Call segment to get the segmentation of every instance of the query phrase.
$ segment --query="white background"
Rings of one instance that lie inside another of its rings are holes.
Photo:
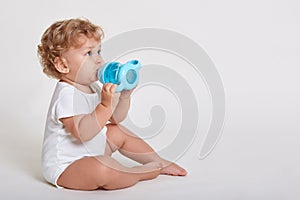
[[[157,0],[145,1],[140,0],[124,1],[77,1],[73,0],[65,1],[58,0],[44,1],[11,1],[0,2],[0,20],[1,68],[0,83],[1,89],[0,120],[1,124],[0,157],[0,199],[158,199],[162,198],[183,199],[300,199],[300,175],[300,130],[299,126],[300,112],[300,87],[299,71],[300,57],[300,2],[295,0],[229,0],[161,1]],[[196,140],[192,146],[178,162],[189,170],[189,175],[184,178],[162,176],[152,181],[142,182],[133,187],[118,191],[104,191],[82,192],[57,189],[45,183],[41,176],[40,165],[40,155],[45,118],[55,81],[50,79],[43,74],[36,55],[36,47],[44,30],[55,21],[75,17],[86,17],[95,23],[103,27],[108,38],[126,31],[144,27],[165,28],[184,34],[202,46],[214,62],[223,80],[226,94],[226,121],[221,139],[212,153],[204,160],[198,159],[200,141]]]

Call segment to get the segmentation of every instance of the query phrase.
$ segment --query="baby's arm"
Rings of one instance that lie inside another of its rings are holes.
[[[60,119],[64,125],[67,131],[68,131],[76,138],[82,141],[87,141],[91,139],[99,133],[104,127],[109,119],[111,118],[112,114],[112,98],[116,88],[116,85],[109,83],[104,85],[102,90],[101,93],[101,103],[98,104],[93,112],[89,114],[79,115],[74,116]]]
[[[124,120],[126,117],[127,116],[130,105],[130,96],[132,92],[134,89],[130,90],[123,90],[120,95],[118,101],[118,102],[110,119],[110,122],[113,124],[117,124]]]

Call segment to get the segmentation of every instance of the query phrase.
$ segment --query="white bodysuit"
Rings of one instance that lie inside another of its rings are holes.
[[[88,94],[80,91],[68,83],[62,82],[58,82],[54,91],[48,112],[45,129],[43,146],[42,151],[42,169],[43,175],[47,181],[55,185],[59,188],[61,187],[57,185],[57,180],[64,170],[73,162],[86,156],[95,156],[104,154],[106,142],[106,132],[107,128],[105,127],[92,139],[86,142],[82,142],[71,135],[71,133],[67,132],[60,120],[62,118],[69,117],[81,114],[87,114],[91,113],[100,101],[99,93]],[[98,86],[98,91],[101,91],[100,86]]]

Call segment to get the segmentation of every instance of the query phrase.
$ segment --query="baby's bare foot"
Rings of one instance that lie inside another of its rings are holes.
[[[185,176],[187,175],[187,171],[181,167],[174,163],[169,162],[165,162],[163,166],[164,166],[160,171],[161,174],[176,176]]]

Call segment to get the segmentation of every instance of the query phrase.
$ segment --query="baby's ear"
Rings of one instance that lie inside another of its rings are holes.
[[[69,68],[65,63],[65,60],[64,59],[60,57],[56,57],[54,60],[54,65],[57,71],[63,74],[65,74],[69,73],[70,69]]]

